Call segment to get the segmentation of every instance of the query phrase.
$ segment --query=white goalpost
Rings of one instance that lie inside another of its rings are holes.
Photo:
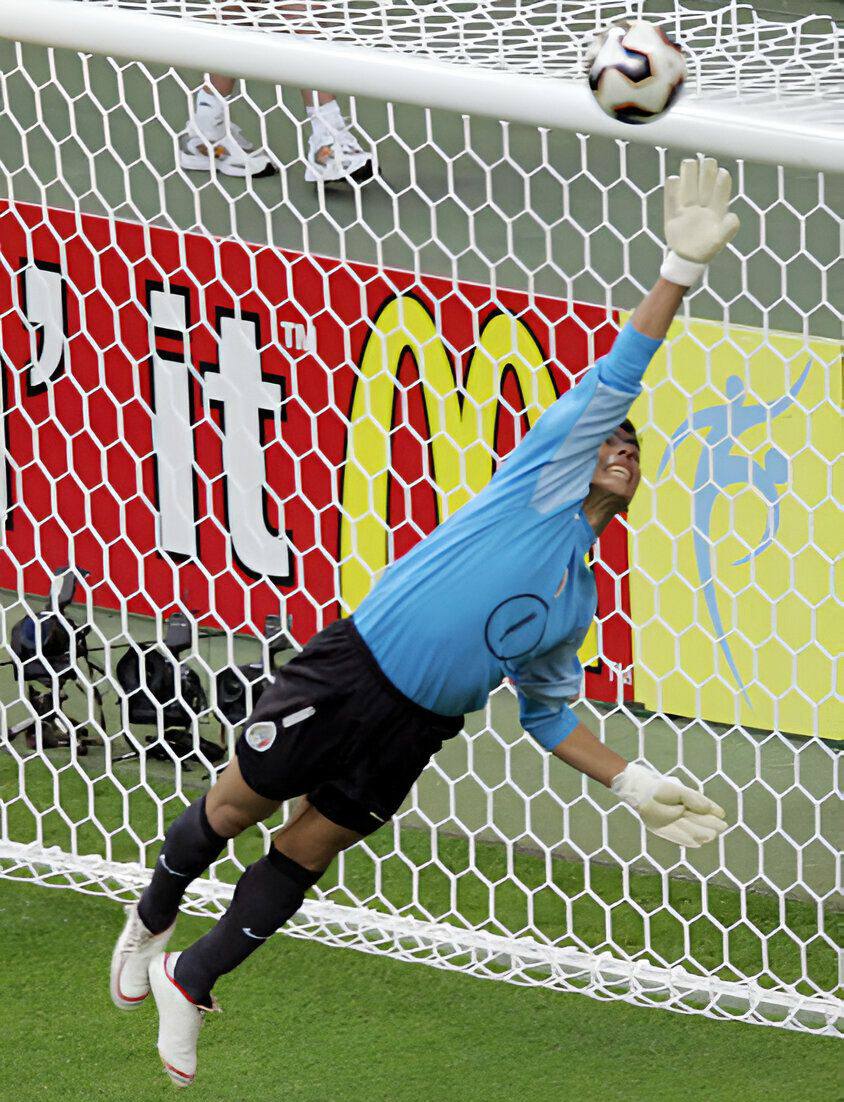
[[[806,53],[803,35],[760,38],[758,24],[753,35],[727,35],[692,66],[692,86],[708,92],[705,104],[692,98],[640,134],[600,114],[582,77],[588,25],[593,29],[636,8],[624,3],[559,5],[559,22],[552,25],[554,66],[543,67],[545,52],[531,43],[533,13],[526,8],[513,29],[518,37],[514,48],[505,36],[464,53],[472,24],[451,44],[425,46],[423,17],[406,29],[392,26],[396,10],[373,3],[364,6],[359,22],[336,28],[326,5],[301,3],[263,5],[267,32],[253,30],[248,23],[261,24],[259,6],[242,4],[245,16],[254,7],[253,18],[233,35],[234,16],[228,4],[88,3],[80,10],[56,10],[55,0],[33,0],[28,4],[10,4],[4,16],[4,34],[31,42],[183,66],[194,66],[200,56],[207,70],[243,78],[274,79],[305,88],[317,75],[324,90],[380,98],[387,92],[398,101],[531,125],[576,130],[587,128],[590,134],[696,151],[704,147],[715,156],[732,157],[738,151],[748,160],[841,172],[842,156],[835,118],[823,117],[836,91],[840,97],[840,39],[812,36]],[[460,27],[460,9],[477,7],[494,20],[520,13],[520,5],[428,5]],[[386,24],[378,45],[367,45],[365,14],[377,10]],[[149,13],[183,16],[163,30]],[[536,52],[531,65],[518,66],[526,49]],[[408,33],[420,36],[415,49],[406,49]],[[580,15],[580,32],[570,28]]]
[[[650,836],[603,789],[555,764],[523,734],[506,684],[430,765],[393,823],[343,856],[285,933],[488,977],[716,1017],[832,1034],[841,1026],[841,821],[838,776],[844,712],[834,673],[840,646],[840,440],[844,185],[842,28],[829,18],[765,21],[746,5],[614,0],[419,0],[415,3],[228,0],[4,0],[0,6],[0,412],[0,876],[132,900],[145,883],[168,822],[208,784],[271,670],[325,624],[354,610],[385,566],[478,492],[537,416],[601,354],[660,267],[661,183],[688,151],[716,156],[732,168],[742,229],[674,323],[632,414],[642,436],[643,483],[628,517],[610,525],[594,550],[599,614],[582,652],[586,675],[577,714],[617,750],[706,788],[734,824],[711,851],[685,852]],[[689,53],[687,95],[663,120],[635,128],[610,121],[592,101],[581,70],[595,28],[638,14],[664,23]],[[240,180],[180,168],[178,143],[207,72],[236,77],[230,118],[277,162],[276,176]],[[332,190],[303,181],[307,127],[297,88],[335,92],[378,168],[372,181]],[[239,840],[188,893],[186,911],[219,915],[259,838]]]

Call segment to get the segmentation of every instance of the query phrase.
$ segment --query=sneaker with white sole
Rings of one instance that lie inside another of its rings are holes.
[[[242,178],[262,178],[274,175],[279,171],[267,153],[256,149],[235,123],[225,122],[223,115],[211,122],[203,121],[201,128],[196,122],[190,122],[186,133],[179,138],[179,162],[185,170],[211,172],[213,166],[222,174]]]
[[[137,903],[125,906],[127,918],[112,955],[110,974],[110,992],[113,1003],[121,1010],[137,1009],[150,992],[148,972],[149,962],[155,955],[163,951],[175,927],[175,923],[159,934],[151,933],[139,917]]]
[[[333,132],[324,127],[314,129],[309,139],[306,161],[305,181],[313,183],[342,182],[354,182],[361,184],[372,178],[375,172],[374,160],[372,154],[363,150],[354,135],[346,128]]]
[[[197,1006],[174,980],[174,970],[180,953],[160,953],[153,958],[149,966],[149,976],[152,993],[159,1015],[159,1024],[157,1044],[159,1056],[169,1077],[177,1086],[187,1087],[194,1081],[197,1063],[197,1040],[206,1012],[221,1010],[212,995],[212,1005],[208,1007]]]

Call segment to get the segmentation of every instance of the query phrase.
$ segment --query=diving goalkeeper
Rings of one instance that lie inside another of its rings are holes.
[[[431,756],[463,727],[463,713],[482,708],[490,692],[507,676],[517,689],[522,725],[549,753],[606,786],[635,811],[648,830],[683,847],[712,842],[726,826],[723,810],[702,794],[639,763],[629,763],[598,740],[576,717],[567,702],[580,691],[582,671],[576,655],[597,609],[595,583],[584,559],[590,546],[615,514],[628,508],[640,479],[638,441],[627,413],[686,291],[736,232],[739,220],[729,211],[730,173],[707,160],[686,160],[665,186],[665,232],[669,250],[658,279],[604,357],[548,409],[481,492],[388,570],[350,619],[339,620],[315,636],[266,689],[237,744],[236,756],[210,790],[171,824],[149,886],[128,915],[112,959],[111,996],[118,1007],[131,1010],[152,991],[159,1014],[158,1051],[173,1082],[184,1087],[194,1081],[198,1032],[217,978],[237,967],[300,908],[306,891],[318,881],[336,855],[393,817]],[[283,800],[304,794],[296,813],[274,837],[269,853],[242,874],[227,912],[210,932],[182,952],[165,952],[186,887],[220,855],[228,839],[275,812]]]

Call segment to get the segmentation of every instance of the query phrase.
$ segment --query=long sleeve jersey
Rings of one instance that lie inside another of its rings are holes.
[[[643,335],[627,323],[610,351],[548,409],[498,469],[486,488],[388,569],[354,613],[354,623],[387,678],[409,699],[440,715],[457,715],[482,708],[490,692],[507,676],[516,685],[523,728],[550,751],[577,726],[567,700],[579,694],[583,672],[577,654],[596,612],[596,584],[585,557],[596,536],[582,511],[601,445],[622,422],[640,390],[643,373],[661,342]]]

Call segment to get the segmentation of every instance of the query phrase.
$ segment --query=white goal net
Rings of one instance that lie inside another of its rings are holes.
[[[323,625],[354,610],[383,568],[477,492],[545,407],[609,347],[617,328],[656,276],[661,256],[661,184],[689,148],[718,155],[733,171],[741,233],[686,302],[632,412],[643,439],[643,483],[628,517],[612,522],[593,552],[599,613],[581,654],[587,671],[577,714],[617,750],[699,785],[726,808],[731,826],[716,847],[688,853],[650,836],[603,789],[552,760],[522,732],[506,685],[431,764],[393,823],[342,856],[286,932],[486,976],[691,1012],[832,1033],[840,1019],[840,797],[836,775],[844,721],[835,675],[843,622],[835,585],[841,540],[841,270],[844,164],[833,134],[844,112],[840,27],[827,17],[775,23],[742,6],[555,2],[194,3],[189,0],[5,0],[0,9],[0,410],[0,875],[131,899],[144,883],[167,825],[225,760],[264,677]],[[690,51],[689,98],[665,120],[629,133],[592,108],[579,75],[585,45],[598,24],[643,11],[663,20]],[[231,120],[280,170],[259,180],[184,170],[178,149],[208,69],[240,77],[230,101]],[[329,189],[304,180],[309,125],[297,87],[334,90],[378,173],[367,184]],[[187,909],[217,915],[277,820],[239,839],[190,891]]]

